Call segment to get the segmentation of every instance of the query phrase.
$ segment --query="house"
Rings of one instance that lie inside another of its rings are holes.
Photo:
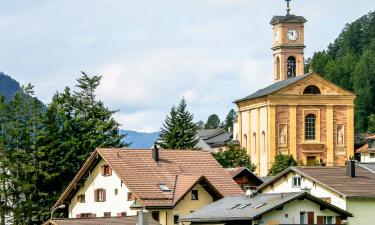
[[[257,194],[253,196],[244,196],[226,197],[203,208],[195,212],[180,220],[184,222],[191,222],[191,224],[214,224],[237,225],[267,225],[290,224],[344,224],[345,220],[352,215],[348,212],[318,198],[306,192],[296,192],[292,193],[268,194]]]
[[[74,178],[53,207],[54,209],[63,204],[68,205],[68,218],[80,218],[129,216],[136,215],[138,211],[144,208],[150,211],[152,217],[163,225],[171,225],[177,223],[179,217],[187,214],[226,196],[244,194],[241,189],[231,178],[228,174],[207,151],[189,150],[161,150],[154,148],[153,150],[145,149],[98,149],[94,151]]]
[[[199,149],[208,150],[212,152],[224,151],[228,149],[229,144],[232,143],[232,133],[228,132],[226,129],[222,128],[218,128],[216,129],[208,129],[198,130],[197,132],[198,142],[195,147]]]
[[[245,191],[249,189],[257,189],[257,187],[264,183],[264,182],[251,171],[248,168],[244,167],[238,167],[236,168],[229,168],[225,169],[236,183]]]
[[[373,135],[366,138],[367,142],[366,144],[356,150],[356,152],[360,157],[360,162],[365,163],[375,163],[375,135]]]
[[[273,83],[235,101],[238,108],[237,136],[241,146],[247,149],[252,161],[257,167],[256,172],[257,176],[266,176],[274,163],[276,154],[290,154],[297,161],[306,165],[343,166],[348,159],[354,155],[354,102],[356,95],[336,85],[314,72],[304,74],[304,52],[305,44],[304,31],[307,20],[303,17],[288,13],[286,15],[275,16],[271,19],[272,31],[272,43],[273,63],[269,65],[274,68],[274,79]]]
[[[354,217],[348,219],[348,225],[364,225],[373,224],[373,217],[371,216],[375,210],[375,174],[367,169],[355,165],[355,161],[349,161],[347,167],[290,167],[266,183],[262,184],[257,190],[262,193],[282,193],[307,191],[314,196],[352,213]]]
[[[89,218],[67,218],[63,219],[59,218],[55,219],[51,219],[44,223],[43,225],[160,225],[159,222],[158,222],[151,218],[148,212],[140,212],[138,216],[113,217],[109,217]]]

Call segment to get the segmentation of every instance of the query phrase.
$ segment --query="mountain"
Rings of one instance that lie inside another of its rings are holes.
[[[357,97],[355,104],[355,126],[356,132],[375,132],[375,43],[375,11],[370,13],[347,25],[333,43],[330,44],[326,50],[315,53],[313,57],[308,60],[307,68],[311,69],[315,72],[323,76],[327,79],[340,86],[355,93]]]
[[[129,130],[120,130],[121,135],[122,134],[126,134],[126,136],[123,140],[127,143],[131,143],[129,147],[134,148],[147,148],[147,149],[152,147],[157,139],[159,138],[160,134],[160,132],[147,133],[145,132],[140,132]]]
[[[7,101],[11,100],[17,91],[20,90],[20,84],[15,80],[8,75],[7,75],[2,72],[0,72],[0,95],[1,95],[5,96]]]

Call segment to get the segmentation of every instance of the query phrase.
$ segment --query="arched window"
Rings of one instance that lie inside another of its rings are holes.
[[[291,56],[287,59],[287,78],[292,78],[296,76],[296,61],[295,57]]]
[[[247,136],[245,133],[244,137],[244,141],[243,146],[246,150],[247,148]]]
[[[266,138],[264,130],[262,133],[263,148],[263,153],[266,153]]]
[[[305,118],[305,140],[315,140],[316,138],[316,115],[314,114],[307,114]]]
[[[257,141],[256,138],[257,140],[256,134],[254,131],[253,136],[253,148],[254,156],[257,152]]]
[[[275,65],[275,80],[279,80],[280,78],[280,59],[277,55]]]
[[[310,86],[307,86],[304,90],[303,94],[313,94],[317,95],[321,94],[321,92],[319,88],[317,86],[313,85],[308,85]]]

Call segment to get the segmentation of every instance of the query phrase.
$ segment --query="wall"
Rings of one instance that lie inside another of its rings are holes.
[[[361,153],[361,162],[364,163],[373,163],[375,162],[375,158],[371,158],[370,155],[370,153]]]
[[[342,198],[336,193],[329,189],[325,187],[315,183],[311,180],[307,178],[303,177],[301,180],[301,188],[292,187],[292,178],[299,175],[289,172],[286,177],[282,177],[277,180],[273,185],[269,185],[261,191],[264,193],[279,193],[296,192],[300,192],[302,188],[310,189],[310,193],[315,196],[319,198],[330,198],[332,204],[342,209],[346,210],[346,199]]]
[[[320,205],[317,204],[305,199],[301,201],[297,200],[290,203],[284,206],[283,210],[275,210],[263,216],[261,221],[266,225],[276,221],[282,224],[299,224],[300,220],[300,212],[314,212],[314,223],[317,224],[317,216],[332,216],[334,217],[339,216],[339,215],[327,209],[325,210],[320,210]],[[335,217],[333,220],[335,225]]]
[[[374,224],[374,220],[375,216],[374,217],[375,207],[375,199],[349,199],[347,202],[347,211],[348,211],[354,215],[354,217],[348,219],[348,225],[367,225]]]
[[[71,203],[69,206],[69,218],[76,218],[77,214],[85,213],[89,213],[96,214],[96,217],[103,217],[105,212],[111,212],[111,216],[117,216],[117,214],[123,212],[127,212],[127,215],[136,215],[136,211],[130,210],[130,205],[132,205],[132,201],[127,201],[128,194],[129,190],[121,181],[114,171],[112,171],[112,176],[101,176],[101,166],[105,164],[105,160],[101,160],[96,166],[89,177],[84,183],[84,186],[80,188],[71,201]],[[106,202],[94,202],[94,189],[102,188],[106,189]],[[77,195],[85,193],[85,203],[77,203]],[[116,196],[114,192],[118,188],[118,193]]]

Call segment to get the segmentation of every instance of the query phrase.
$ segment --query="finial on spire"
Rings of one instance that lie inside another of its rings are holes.
[[[290,14],[290,9],[291,11],[290,6],[290,1],[292,0],[285,0],[287,3],[287,10],[286,8],[287,12],[287,16],[291,15]]]

